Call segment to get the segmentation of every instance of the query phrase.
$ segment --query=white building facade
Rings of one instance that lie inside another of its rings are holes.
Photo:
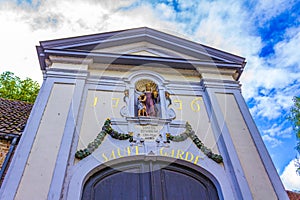
[[[288,199],[287,195],[241,93],[240,77],[246,64],[244,58],[152,29],[145,28],[127,30],[41,42],[37,50],[44,81],[28,122],[1,189],[0,199],[163,199],[249,199]]]

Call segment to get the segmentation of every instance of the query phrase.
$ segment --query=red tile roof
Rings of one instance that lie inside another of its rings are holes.
[[[288,197],[289,195],[290,200],[300,200],[300,193],[293,192],[289,191],[287,191]]]
[[[20,101],[12,100],[11,100],[0,98],[0,133],[17,134],[21,134],[26,124],[27,120],[29,117],[33,104]]]

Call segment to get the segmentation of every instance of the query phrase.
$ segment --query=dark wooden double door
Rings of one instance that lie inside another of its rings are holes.
[[[153,200],[151,199],[158,200],[162,199],[167,200],[176,200],[219,199],[216,188],[210,180],[198,171],[179,164],[154,161],[136,161],[119,164],[112,167],[108,167],[96,173],[89,178],[85,184],[83,192],[82,199],[87,200]]]

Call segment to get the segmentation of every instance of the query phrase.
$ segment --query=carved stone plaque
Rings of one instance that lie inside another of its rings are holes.
[[[155,142],[156,138],[159,136],[160,132],[160,130],[164,127],[162,126],[145,125],[144,126],[142,125],[136,125],[136,127],[135,127],[138,134],[140,134],[140,137],[144,139],[146,141],[150,141]]]

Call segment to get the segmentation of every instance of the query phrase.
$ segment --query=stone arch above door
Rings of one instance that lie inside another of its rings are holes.
[[[234,192],[231,187],[226,176],[224,169],[218,165],[214,165],[209,168],[211,169],[206,169],[199,166],[186,161],[162,156],[150,156],[140,155],[138,156],[130,156],[112,160],[102,164],[97,160],[92,157],[87,158],[84,162],[79,163],[72,171],[73,171],[72,175],[68,189],[67,195],[67,199],[81,199],[84,189],[84,185],[86,184],[90,177],[104,170],[111,169],[115,166],[119,167],[124,164],[150,162],[164,163],[168,165],[169,164],[169,168],[174,166],[178,169],[185,169],[190,172],[199,173],[197,174],[204,177],[211,182],[214,186],[217,192],[219,199],[234,199]]]
[[[210,179],[200,172],[179,164],[147,159],[121,163],[106,168],[93,174],[85,183],[81,199],[87,200],[114,199],[128,199],[132,200],[147,199],[169,199],[173,200],[190,199],[210,199],[214,200],[219,198],[216,187]]]

